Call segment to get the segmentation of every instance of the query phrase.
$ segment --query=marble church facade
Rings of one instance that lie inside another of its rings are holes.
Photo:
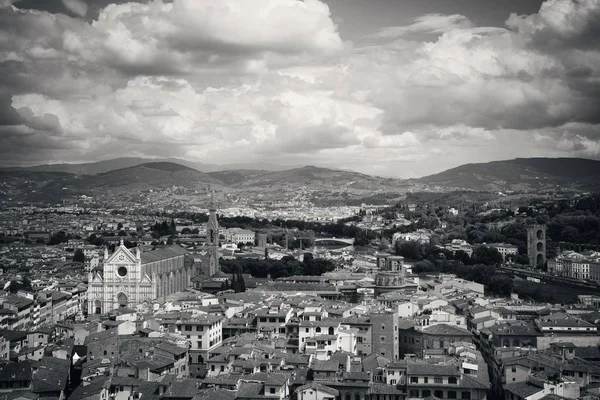
[[[176,245],[146,251],[128,249],[121,243],[111,255],[105,249],[103,269],[90,272],[88,282],[88,314],[95,314],[105,313],[117,308],[127,307],[134,309],[142,307],[147,308],[154,300],[185,289],[189,286],[193,275],[193,260],[185,249]]]

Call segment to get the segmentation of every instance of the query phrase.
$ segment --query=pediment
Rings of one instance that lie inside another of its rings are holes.
[[[102,283],[104,281],[102,276],[98,273],[97,273],[93,276],[92,281],[92,283]]]
[[[146,274],[144,274],[144,276],[141,281],[143,283],[151,283],[152,281],[152,279]]]
[[[115,252],[111,255],[107,261],[107,263],[114,264],[127,264],[136,263],[135,257],[128,249],[123,246],[120,246],[116,248]]]

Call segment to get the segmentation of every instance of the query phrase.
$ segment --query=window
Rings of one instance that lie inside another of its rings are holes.
[[[431,395],[431,391],[429,390],[422,390],[421,395],[422,398],[429,397]]]
[[[449,377],[448,379],[448,383],[451,384],[457,384],[457,378],[455,377]]]
[[[428,383],[428,377],[424,377],[423,379],[423,383]]]
[[[579,372],[579,377],[583,377],[583,372]]]
[[[385,330],[385,325],[382,324],[381,326],[381,330]]]
[[[196,326],[196,331],[203,331],[203,326],[199,325]]]
[[[190,331],[192,330],[192,326],[190,325],[185,325],[185,331]]]
[[[276,390],[275,392],[275,388],[271,387],[269,390],[269,391],[271,394],[275,394]]]
[[[418,377],[411,377],[411,383],[418,383]]]
[[[393,385],[395,385],[397,381],[396,379],[392,379],[391,381],[390,379],[390,384]]]
[[[215,366],[213,365],[211,365],[211,371],[215,371]]]
[[[305,328],[305,332],[308,333],[309,332],[309,328]]]
[[[351,396],[348,392],[345,396],[345,400],[351,400]]]
[[[448,399],[456,399],[457,395],[456,391],[455,391],[452,390],[447,392]]]
[[[470,400],[471,398],[471,393],[468,391],[463,391],[461,394],[461,399],[464,400]]]
[[[410,390],[410,397],[417,398],[419,397],[419,391],[417,390]]]
[[[384,336],[380,336],[380,341],[381,343],[385,343],[386,341],[386,337]]]
[[[224,367],[222,364],[220,367],[220,371],[223,372],[224,372]]]
[[[360,394],[356,393],[358,394],[355,394],[355,400],[361,400]]]
[[[445,397],[443,395],[443,391],[439,390],[435,390],[437,391],[434,391],[434,396],[441,399],[441,398]]]
[[[317,327],[315,331],[317,332],[315,333],[320,333],[321,332],[321,328],[319,327]]]
[[[107,354],[107,350],[104,350],[103,353],[106,357]]]
[[[198,341],[197,344],[197,348],[202,348],[202,341]]]
[[[280,328],[279,331],[279,333],[285,333],[286,329],[285,331],[285,328]]]
[[[435,376],[434,379],[434,383],[439,384],[443,383],[443,381],[442,377],[438,376]]]
[[[517,369],[514,365],[512,368],[511,366],[511,371],[512,373],[516,373],[517,371]]]

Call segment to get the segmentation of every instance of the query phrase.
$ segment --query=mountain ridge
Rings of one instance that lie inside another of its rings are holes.
[[[473,163],[461,165],[438,173],[412,180],[421,184],[477,190],[518,190],[567,186],[580,189],[600,187],[600,161],[591,159],[567,157],[558,158],[538,157],[520,158],[508,160],[493,161],[485,163]]]

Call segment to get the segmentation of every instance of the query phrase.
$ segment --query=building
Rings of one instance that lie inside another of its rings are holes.
[[[111,256],[105,249],[103,268],[89,274],[88,303],[88,314],[101,314],[117,308],[135,308],[139,306],[147,308],[153,300],[186,289],[190,283],[193,272],[193,260],[185,249],[177,245],[170,246],[142,252],[139,247],[133,252],[126,248],[122,241]]]
[[[372,341],[371,339],[372,348],[372,352],[376,353],[388,358],[393,361],[397,361],[399,358],[399,350],[398,313],[375,313],[369,315],[371,325]]]
[[[202,259],[201,267],[201,271],[204,278],[209,278],[216,274],[220,270],[219,261],[219,226],[216,213],[216,208],[211,207],[209,211],[209,220],[207,224],[207,251],[205,255]]]
[[[471,245],[464,240],[458,239],[454,239],[450,243],[445,245],[444,248],[454,253],[458,251],[462,251],[469,255],[470,256],[472,256],[475,246]]]
[[[543,267],[546,261],[546,225],[532,224],[527,226],[527,252],[529,259],[529,265],[533,267]]]
[[[518,246],[513,245],[504,243],[492,243],[487,245],[488,247],[497,249],[498,251],[502,256],[504,261],[506,261],[506,257],[510,255],[514,256],[518,255]]]
[[[572,251],[568,251],[562,253],[555,258],[548,261],[548,270],[549,274],[557,276],[566,277],[574,279],[587,280],[591,280],[596,282],[600,282],[600,253],[594,252],[579,253]]]
[[[252,231],[239,228],[230,228],[225,231],[225,241],[237,244],[242,243],[242,244],[251,243],[253,244],[255,240],[255,233]]]

